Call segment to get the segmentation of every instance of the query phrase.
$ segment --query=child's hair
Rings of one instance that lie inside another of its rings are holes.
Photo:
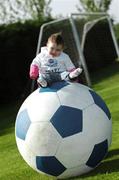
[[[61,37],[61,33],[54,33],[56,34],[52,34],[48,39],[48,42],[53,42],[57,44],[58,45],[62,45],[64,48],[64,41],[62,35]]]

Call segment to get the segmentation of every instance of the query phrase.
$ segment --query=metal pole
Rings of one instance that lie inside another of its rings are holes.
[[[95,20],[88,21],[86,24],[85,22],[84,29],[82,37],[81,49],[83,50],[84,46],[84,45],[86,34],[98,21],[105,19],[107,19],[107,16],[106,16],[99,18]],[[85,30],[87,25],[89,24],[92,23],[86,32],[86,30]]]
[[[117,41],[115,35],[113,28],[112,23],[109,17],[107,17],[107,18],[109,25],[110,30],[114,44],[117,54],[118,58],[119,56],[119,49]]]
[[[77,16],[78,15],[91,16],[97,16],[95,15],[100,16],[108,16],[108,14],[106,13],[101,12],[97,13],[71,13],[71,16],[75,16],[76,15]]]
[[[72,17],[72,14],[69,19],[71,24],[72,29],[74,38],[75,40],[78,53],[78,55],[80,58],[81,63],[84,69],[86,80],[88,85],[91,86],[91,83],[88,71],[84,56],[81,50],[81,47],[78,34],[74,21]]]

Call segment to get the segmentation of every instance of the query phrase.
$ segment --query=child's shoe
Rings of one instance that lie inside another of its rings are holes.
[[[48,85],[46,80],[41,76],[37,79],[37,81],[38,85],[42,87],[47,87],[47,85]]]
[[[65,71],[61,73],[61,80],[66,80],[69,74],[69,72]]]

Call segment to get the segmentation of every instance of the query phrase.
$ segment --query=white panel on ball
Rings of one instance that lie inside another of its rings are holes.
[[[81,109],[85,108],[94,103],[94,101],[89,91],[89,90],[90,89],[85,86],[78,83],[71,83],[71,84],[58,91],[57,93],[60,99],[62,105],[70,105],[72,107]]]
[[[93,141],[92,144],[87,137],[82,131],[81,133],[79,133],[69,137],[63,139],[58,150],[56,154],[57,159],[59,159],[62,164],[65,165],[66,168],[73,168],[79,166],[83,164],[85,164],[91,153],[93,149],[94,145]]]
[[[44,156],[51,156],[55,155],[55,154],[60,143],[62,139],[62,138],[56,130],[52,125],[50,122],[40,122],[38,123],[32,123],[27,133],[25,142],[29,148],[30,149],[32,149],[32,151],[35,155]]]
[[[25,142],[25,141],[22,140],[18,138],[16,138],[18,148],[20,152],[20,153],[25,161],[31,166],[29,167],[31,167],[36,170],[36,161],[35,154],[30,150],[32,149],[29,149]]]
[[[88,138],[89,142],[94,142],[92,143],[96,144],[100,142],[106,140],[104,139],[108,139],[108,146],[110,146],[111,142],[111,137],[112,121],[108,119],[108,118],[102,109],[95,104],[94,104],[90,106],[84,110],[83,111],[83,133],[85,133],[85,134]]]
[[[80,176],[81,175],[87,173],[93,169],[89,167],[84,164],[73,168],[71,168],[67,169],[66,171],[59,176],[58,175],[58,179],[62,179],[70,177]]]
[[[52,117],[54,113],[58,108],[60,105],[58,97],[57,99],[57,94],[53,92],[51,93],[39,93],[39,88],[33,95],[28,104],[27,103],[27,107],[28,113],[32,122],[47,121]]]

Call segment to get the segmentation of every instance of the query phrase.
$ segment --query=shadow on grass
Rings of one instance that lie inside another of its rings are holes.
[[[103,68],[97,71],[90,74],[91,78],[92,84],[94,84],[102,80],[110,77],[116,74],[119,74],[119,62],[116,61],[106,67]]]
[[[109,151],[106,157],[104,158],[107,159],[108,159],[114,156],[115,156],[119,155],[119,149],[116,149]]]
[[[119,172],[119,159],[112,159],[114,160],[106,161],[102,163],[91,172],[85,175],[79,176],[83,179],[84,178],[85,180],[85,177],[90,177],[97,176],[99,174],[104,174],[108,173],[109,174],[113,172]]]
[[[78,179],[82,178],[80,179],[85,179],[86,177],[90,177],[97,176],[99,174],[104,174],[109,173],[107,174],[114,172],[119,172],[119,158],[115,159],[108,159],[112,157],[113,158],[114,156],[118,156],[119,154],[119,149],[116,149],[114,150],[109,151],[109,152],[106,158],[105,157],[105,161],[104,161],[93,170],[90,172],[81,176],[78,176],[73,178],[69,178],[69,180],[74,180]]]
[[[113,172],[119,172],[119,159],[114,159],[112,160],[103,162],[93,170],[90,172],[84,175],[79,176],[72,178],[68,178],[65,180],[70,180],[85,179],[86,177],[90,177],[90,178],[98,175],[99,174],[104,174],[108,173],[109,174]]]

